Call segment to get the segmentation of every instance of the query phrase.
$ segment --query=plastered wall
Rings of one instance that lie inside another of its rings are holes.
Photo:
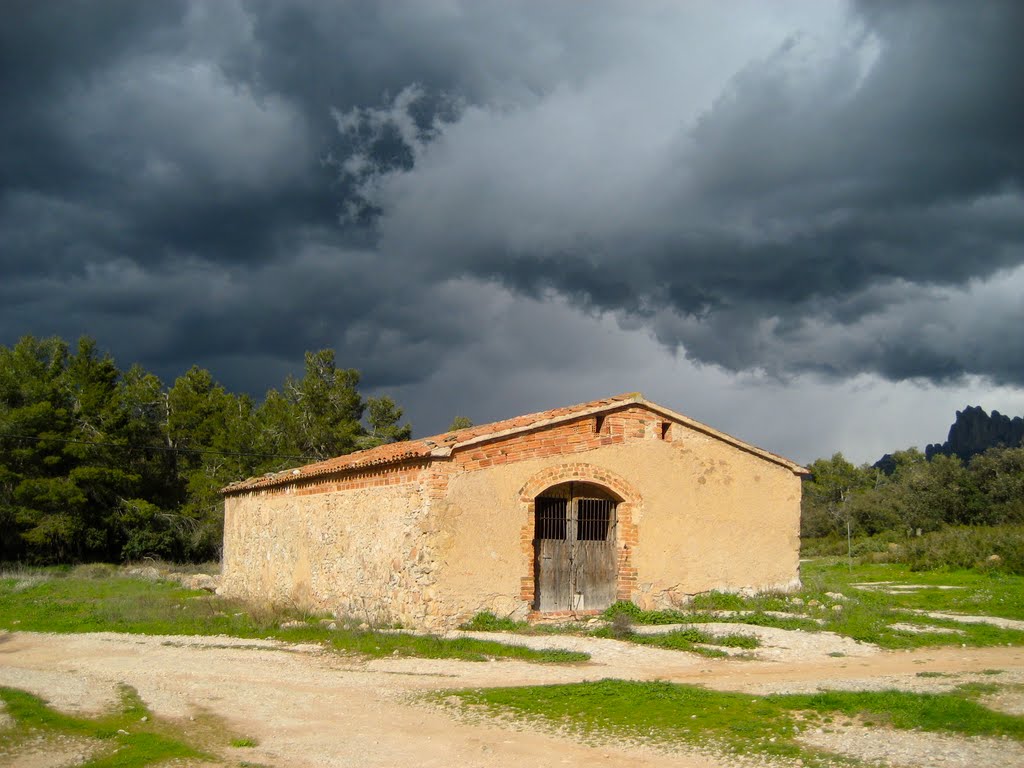
[[[640,409],[610,417],[609,432],[623,436],[580,453],[568,449],[577,443],[566,441],[567,451],[553,450],[544,456],[518,458],[511,440],[503,454],[499,443],[491,447],[492,454],[508,456],[507,462],[462,472],[455,465],[448,483],[444,520],[436,549],[438,598],[463,617],[485,609],[500,615],[525,616],[530,610],[525,582],[532,582],[532,535],[521,536],[525,530],[532,531],[532,508],[520,494],[535,478],[557,477],[551,473],[561,467],[572,467],[568,478],[593,481],[604,472],[628,488],[626,503],[619,507],[629,525],[618,525],[618,546],[628,557],[620,557],[620,595],[646,608],[666,607],[684,602],[691,595],[713,589],[738,590],[792,589],[798,586],[800,480],[792,471],[676,423],[662,439],[660,420]],[[570,434],[594,430],[589,422],[563,427]]]

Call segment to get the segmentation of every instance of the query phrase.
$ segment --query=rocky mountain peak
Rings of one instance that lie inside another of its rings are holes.
[[[968,406],[956,413],[956,418],[950,429],[945,443],[928,445],[925,452],[928,459],[939,454],[957,456],[965,461],[989,448],[998,446],[1017,447],[1024,444],[1024,420],[1020,416],[1011,418],[993,410],[990,416],[981,406]]]

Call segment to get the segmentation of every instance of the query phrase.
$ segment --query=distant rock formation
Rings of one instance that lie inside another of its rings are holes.
[[[979,406],[968,406],[962,411],[957,412],[955,421],[950,429],[945,443],[928,445],[924,453],[929,460],[936,455],[954,455],[965,461],[989,448],[999,446],[1018,447],[1024,444],[1024,419],[1017,417],[1011,418],[993,410],[990,416]]]
[[[871,466],[876,469],[880,469],[885,475],[889,476],[893,474],[897,467],[897,463],[893,454],[887,453]]]

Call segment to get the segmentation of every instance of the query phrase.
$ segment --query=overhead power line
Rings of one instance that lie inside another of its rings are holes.
[[[125,450],[146,450],[203,455],[219,455],[223,456],[284,459],[306,461],[317,461],[315,457],[261,453],[221,451],[209,449],[198,449],[156,445],[127,445],[105,442],[79,440],[67,438],[18,435],[1,435],[0,439],[6,439],[25,440],[39,442],[53,442],[65,444],[77,444],[101,447],[119,448]]]

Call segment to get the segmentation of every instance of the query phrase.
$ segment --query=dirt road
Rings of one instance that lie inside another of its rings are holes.
[[[588,664],[555,666],[508,661],[481,663],[399,658],[371,661],[342,657],[315,647],[227,638],[151,637],[113,634],[63,635],[0,632],[0,684],[33,691],[61,709],[92,714],[114,705],[118,683],[132,685],[157,716],[187,722],[205,711],[223,718],[235,733],[257,738],[257,748],[228,750],[229,765],[243,760],[274,766],[557,766],[595,764],[602,766],[734,766],[738,760],[686,751],[668,755],[635,745],[585,746],[568,739],[504,723],[458,722],[443,710],[411,701],[416,692],[456,687],[552,683],[606,678],[663,679],[747,692],[804,691],[820,688],[943,690],[973,679],[1024,684],[1024,648],[959,648],[906,652],[882,652],[868,646],[849,646],[842,656],[829,656],[832,640],[818,633],[787,633],[764,647],[765,661],[716,660],[609,640],[564,637],[510,638],[516,641],[587,649],[594,656]],[[891,747],[891,731],[862,737],[862,742],[878,745],[881,738],[895,765],[930,765],[940,749],[943,765],[1022,765],[1024,754],[1019,744],[908,733],[902,746]],[[34,763],[22,754],[16,766],[73,764],[72,757],[38,754]],[[869,755],[854,729],[844,734],[849,752]],[[1011,696],[999,705],[1018,708],[1021,702]],[[949,676],[917,676],[923,671]]]

